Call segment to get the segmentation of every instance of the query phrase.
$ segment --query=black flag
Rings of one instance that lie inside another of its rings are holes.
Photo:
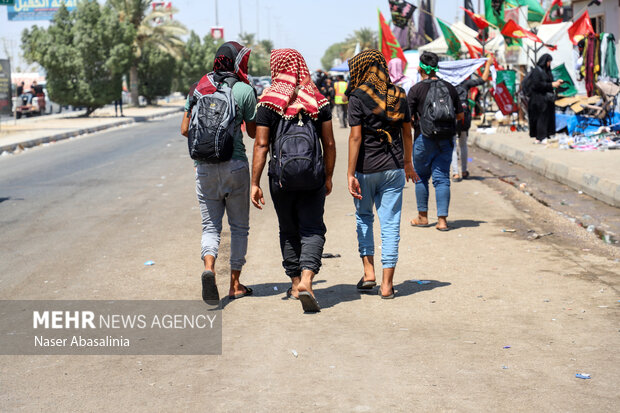
[[[465,19],[464,21],[467,26],[476,31],[480,30],[478,28],[471,18],[466,12],[465,14]],[[465,9],[469,10],[475,13],[473,8],[473,4],[472,0],[464,0],[464,9]]]

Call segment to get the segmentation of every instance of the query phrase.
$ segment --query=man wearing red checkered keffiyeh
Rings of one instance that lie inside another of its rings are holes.
[[[294,49],[276,49],[271,52],[270,62],[272,79],[272,84],[267,90],[259,102],[259,106],[264,106],[274,111],[286,119],[292,119],[303,111],[313,119],[317,120],[320,109],[329,104],[328,100],[320,93],[311,79],[307,65],[302,55]]]

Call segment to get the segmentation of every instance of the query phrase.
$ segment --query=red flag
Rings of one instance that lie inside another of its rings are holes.
[[[579,42],[575,40],[575,36],[579,35],[586,36],[589,34],[593,34],[595,33],[591,23],[588,11],[586,10],[572,25],[568,30],[569,37],[572,43],[576,45]]]
[[[480,30],[487,28],[489,26],[489,22],[484,19],[483,17],[478,15],[474,13],[470,10],[461,7],[459,8],[463,9],[472,20],[475,24]]]
[[[387,62],[396,57],[400,58],[405,66],[407,61],[403,51],[394,35],[393,34],[390,28],[386,23],[384,18],[381,12],[379,10],[379,18],[380,32],[379,34],[381,46],[381,50]]]
[[[503,81],[496,85],[496,89],[491,89],[490,91],[496,102],[500,110],[504,115],[508,115],[516,111],[517,108],[515,104],[511,94]]]
[[[472,59],[477,58],[481,56],[481,53],[477,52],[473,47],[473,46],[466,42],[464,42],[468,50],[469,54]]]
[[[501,34],[508,37],[517,38],[527,38],[535,42],[543,43],[541,39],[533,33],[532,33],[525,29],[521,27],[516,23],[512,20],[508,20],[502,29]]]
[[[553,0],[546,13],[543,19],[542,24],[547,24],[562,23],[562,11],[563,5],[562,0]]]

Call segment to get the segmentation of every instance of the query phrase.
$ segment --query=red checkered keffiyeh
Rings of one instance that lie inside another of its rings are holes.
[[[277,49],[272,51],[270,61],[272,80],[272,85],[268,88],[259,102],[259,106],[264,106],[274,111],[286,119],[291,119],[298,115],[302,110],[313,119],[317,120],[320,109],[330,103],[320,92],[311,79],[307,65],[302,55],[294,49]]]

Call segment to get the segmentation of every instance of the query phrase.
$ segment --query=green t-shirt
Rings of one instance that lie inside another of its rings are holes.
[[[232,159],[246,161],[248,160],[243,140],[243,134],[241,130],[241,125],[243,121],[247,122],[251,122],[255,121],[257,104],[254,89],[248,84],[242,82],[238,82],[233,85],[232,91],[235,101],[237,109],[235,124],[234,148],[233,151]],[[185,111],[189,111],[190,101],[190,97],[188,94],[185,105]]]

